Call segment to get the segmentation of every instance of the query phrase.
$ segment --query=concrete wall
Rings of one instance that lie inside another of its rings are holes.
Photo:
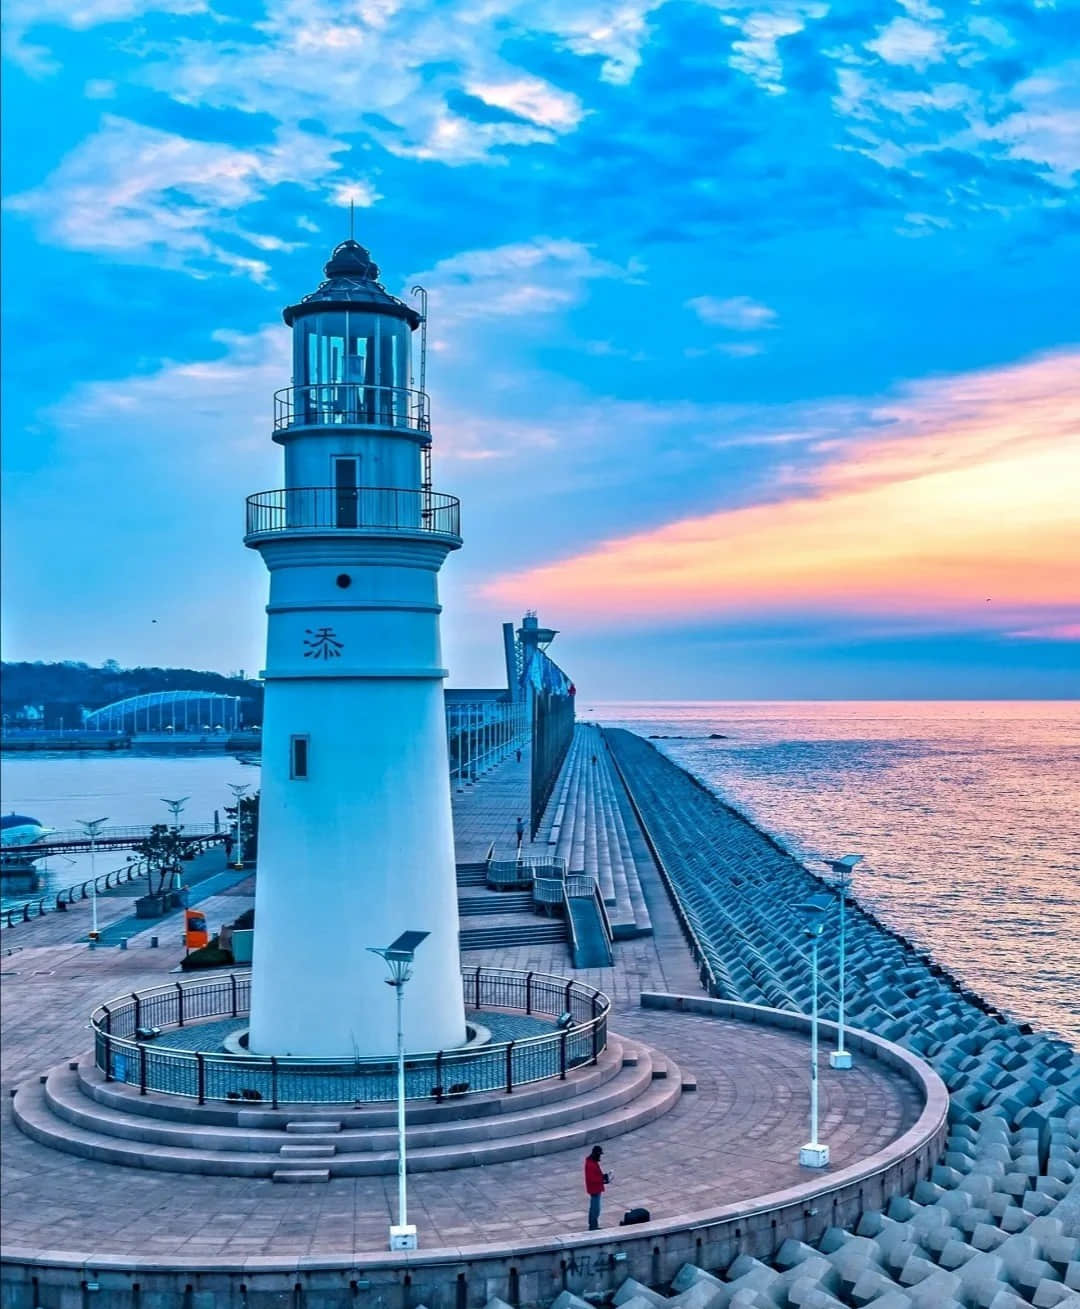
[[[943,1153],[947,1128],[948,1092],[936,1073],[906,1050],[862,1032],[850,1031],[847,1045],[860,1057],[877,1059],[919,1088],[925,1107],[916,1123],[886,1149],[860,1163],[757,1200],[634,1227],[510,1247],[506,1245],[424,1251],[402,1257],[379,1253],[338,1260],[253,1258],[241,1263],[207,1268],[205,1264],[49,1256],[48,1252],[6,1250],[2,1270],[2,1309],[267,1309],[338,1309],[361,1304],[367,1309],[474,1309],[494,1295],[524,1309],[547,1305],[566,1288],[577,1293],[612,1290],[628,1277],[657,1286],[667,1284],[686,1262],[711,1271],[724,1270],[739,1253],[767,1260],[787,1238],[813,1243],[830,1226],[851,1227],[865,1209],[881,1209],[892,1194],[907,1191],[926,1178]],[[800,1030],[809,1024],[802,1015],[719,1000],[646,993],[642,1005]]]

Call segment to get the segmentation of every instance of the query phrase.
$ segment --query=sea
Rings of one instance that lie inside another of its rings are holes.
[[[636,731],[812,867],[823,870],[822,859],[856,852],[864,856],[853,877],[857,898],[1000,1008],[1080,1046],[1080,702],[601,702],[578,696],[578,717]],[[259,771],[228,756],[126,752],[122,754],[16,754],[0,760],[4,811],[23,812],[55,828],[70,829],[80,820],[106,816],[117,825],[164,821],[169,814],[162,800],[187,797],[184,820],[209,823],[230,802],[229,782],[258,786]],[[44,871],[45,886],[56,889],[82,880],[88,873],[88,856],[53,858]],[[116,852],[98,855],[98,873],[124,862]]]
[[[767,831],[816,871],[826,871],[820,860],[857,852],[864,857],[852,876],[857,898],[1002,1010],[1080,1045],[1080,702],[702,702],[606,703],[579,698],[578,717],[627,728],[646,737],[732,807]]]

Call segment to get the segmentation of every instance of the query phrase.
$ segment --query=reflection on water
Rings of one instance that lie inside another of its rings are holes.
[[[976,703],[582,703],[582,716],[648,734],[692,738],[655,742],[673,759],[807,860],[858,851],[867,857],[853,878],[858,896],[1000,1007],[1080,1043],[1080,704],[1072,702]]]

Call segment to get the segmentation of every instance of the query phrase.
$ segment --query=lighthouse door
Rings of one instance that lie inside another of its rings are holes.
[[[334,459],[335,526],[339,528],[356,528],[358,524],[358,493],[357,458],[340,457]]]

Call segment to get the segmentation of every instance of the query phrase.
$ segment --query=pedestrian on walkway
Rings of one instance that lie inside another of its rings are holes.
[[[603,1153],[601,1146],[594,1146],[585,1161],[584,1167],[585,1189],[589,1198],[588,1217],[588,1227],[590,1231],[599,1229],[602,1198],[606,1185],[611,1179],[611,1175],[603,1171],[600,1164]]]
[[[223,844],[227,863],[231,862],[231,855],[234,844],[234,840],[231,835],[226,835]]]
[[[516,821],[516,834],[517,852],[520,854],[525,829],[523,819],[519,816]]]
[[[516,749],[516,762],[520,763],[522,759],[522,752],[520,748]]]

